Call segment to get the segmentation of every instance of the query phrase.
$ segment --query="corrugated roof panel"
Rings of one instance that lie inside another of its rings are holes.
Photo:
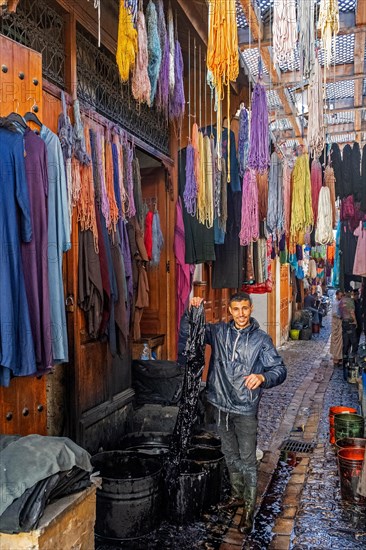
[[[268,107],[271,109],[279,109],[282,107],[282,103],[277,92],[274,90],[267,90],[267,99]]]
[[[243,56],[246,64],[252,76],[257,77],[258,75],[258,62],[260,54],[258,48],[252,48],[250,49],[246,49],[242,51]],[[269,74],[267,68],[263,63],[262,65],[263,69],[263,73],[264,75],[268,75]]]
[[[335,83],[331,82],[326,84],[326,99],[329,100],[352,98],[354,97],[354,80],[349,80],[345,81],[339,81]]]
[[[350,133],[340,134],[334,135],[330,134],[328,137],[328,141],[331,143],[333,142],[338,143],[342,143],[351,142],[355,141],[355,137],[356,137],[354,132]]]
[[[246,28],[248,25],[242,5],[240,1],[241,0],[236,0],[236,13],[237,27],[240,28]]]
[[[324,115],[325,123],[325,124],[330,125],[344,124],[349,123],[353,123],[354,121],[354,111],[345,111],[341,112],[331,113],[331,112]]]
[[[290,122],[287,118],[281,118],[283,119],[279,119],[272,122],[270,126],[272,131],[277,130],[285,131],[286,130],[292,129],[292,126]]]

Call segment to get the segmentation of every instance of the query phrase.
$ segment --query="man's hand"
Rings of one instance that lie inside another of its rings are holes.
[[[204,300],[203,298],[199,297],[193,297],[190,302],[190,307],[196,307],[198,308]]]
[[[254,390],[258,388],[259,386],[265,382],[265,378],[264,375],[260,374],[251,374],[249,375],[244,377],[245,379],[245,386],[250,390]]]

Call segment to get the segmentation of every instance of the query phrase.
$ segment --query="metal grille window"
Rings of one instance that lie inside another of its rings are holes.
[[[169,127],[164,115],[160,113],[154,108],[149,108],[146,104],[141,105],[137,104],[132,95],[129,84],[121,84],[115,58],[109,51],[102,47],[98,48],[96,40],[81,27],[77,28],[77,95],[80,100],[102,115],[126,129],[129,133],[138,137],[165,154],[169,155]]]
[[[64,41],[64,22],[62,16],[58,13],[44,0],[23,0],[18,5],[16,13],[7,15],[0,19],[0,25],[1,33],[9,38],[42,54],[42,71],[44,77],[60,87],[65,89],[65,64]]]

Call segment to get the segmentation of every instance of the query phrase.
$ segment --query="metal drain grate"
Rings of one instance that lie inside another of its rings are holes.
[[[306,442],[298,440],[294,440],[288,439],[283,442],[280,448],[280,450],[287,451],[289,451],[301,453],[308,453],[312,452],[314,447],[314,443],[312,442]]]

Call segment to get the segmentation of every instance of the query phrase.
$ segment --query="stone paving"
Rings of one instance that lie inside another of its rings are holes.
[[[366,547],[366,535],[359,527],[361,522],[366,532],[366,518],[341,502],[334,452],[328,442],[328,418],[329,406],[344,405],[354,406],[357,402],[356,387],[343,381],[341,369],[334,369],[329,354],[330,314],[324,320],[325,327],[309,341],[289,341],[279,350],[288,368],[288,374],[285,384],[264,392],[260,406],[258,438],[258,446],[265,452],[259,471],[259,487],[257,505],[265,504],[265,496],[280,460],[280,445],[288,438],[314,442],[317,448],[309,455],[300,455],[300,460],[287,473],[276,502],[274,503],[275,517],[267,527],[269,542],[264,544],[256,539],[256,531],[245,540],[237,530],[241,509],[237,514],[223,513],[215,509],[205,515],[202,521],[184,526],[175,526],[164,521],[156,532],[133,543],[121,543],[117,548],[140,549],[163,549],[186,550],[202,548],[209,550],[269,549],[318,550],[357,550]],[[98,550],[112,549],[105,545],[97,545]]]

